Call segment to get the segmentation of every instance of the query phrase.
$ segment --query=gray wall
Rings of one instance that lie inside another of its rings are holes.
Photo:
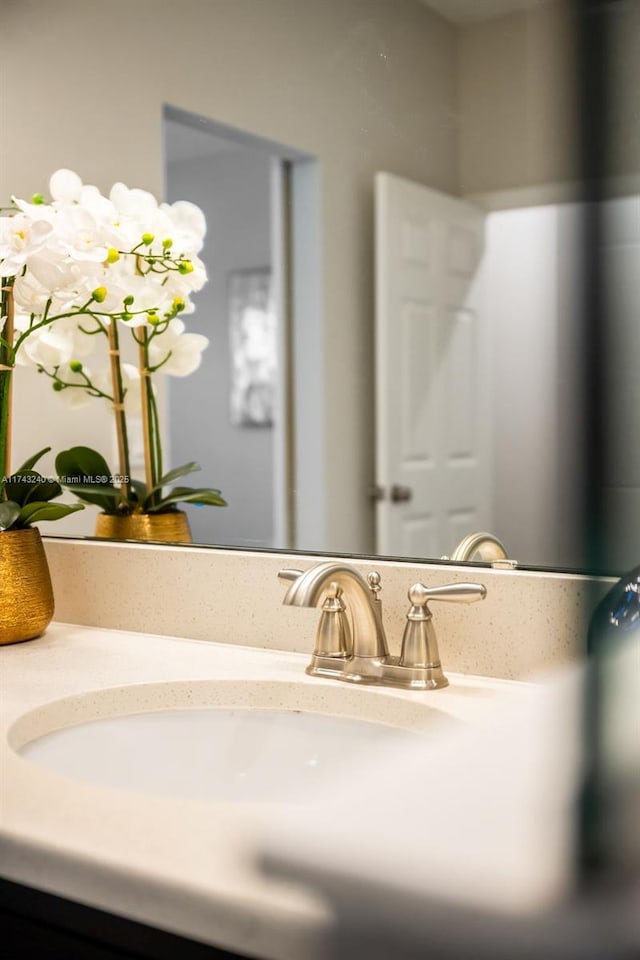
[[[558,208],[550,206],[493,213],[488,216],[486,253],[487,317],[491,333],[493,411],[493,505],[494,531],[506,545],[510,558],[550,566],[559,561],[559,530],[557,508],[559,450],[571,442],[570,436],[559,436],[557,383],[558,377],[558,298],[562,280],[558,275]],[[574,564],[579,563],[580,553],[574,553]]]
[[[583,227],[581,208],[575,203],[493,213],[488,218],[487,262],[488,310],[493,342],[494,504],[495,532],[504,542],[511,557],[540,565],[576,567],[584,562],[584,533],[576,507],[582,484],[576,481],[585,462],[581,438],[584,406],[581,370],[581,276],[576,267]],[[604,207],[605,245],[602,252],[607,300],[607,363],[602,356],[602,373],[607,401],[607,446],[604,474],[607,521],[605,568],[621,572],[638,563],[640,544],[640,310],[640,195],[607,201]]]
[[[198,296],[196,313],[187,319],[189,331],[201,333],[211,339],[199,369],[187,378],[169,378],[167,400],[170,420],[169,435],[172,466],[197,458],[203,470],[184,481],[195,486],[212,486],[221,490],[229,506],[225,508],[187,508],[195,542],[256,546],[273,546],[273,428],[232,426],[229,414],[230,374],[228,312],[228,279],[231,271],[270,267],[270,162],[268,157],[240,147],[232,151],[171,162],[167,166],[167,200],[188,199],[202,207],[209,227],[203,254],[210,280]],[[181,136],[181,124],[167,121],[167,154],[170,158]]]

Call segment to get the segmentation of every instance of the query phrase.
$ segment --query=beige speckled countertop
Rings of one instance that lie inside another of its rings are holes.
[[[142,710],[176,705],[176,691],[192,683],[199,704],[216,702],[222,680],[232,697],[235,683],[255,681],[254,707],[294,709],[300,690],[300,703],[308,710],[372,719],[407,727],[420,726],[423,716],[451,717],[473,724],[522,691],[518,683],[449,674],[451,687],[430,693],[356,688],[305,676],[306,656],[295,653],[55,623],[40,640],[0,649],[0,867],[3,877],[202,941],[270,960],[318,960],[327,956],[323,943],[332,918],[327,905],[307,888],[261,874],[253,862],[268,809],[258,804],[237,805],[152,796],[96,787],[55,774],[22,758],[13,750],[48,728],[73,724],[80,695],[96,690],[95,707],[103,713]],[[151,699],[131,688],[132,684],[168,684],[153,689]],[[108,688],[124,686],[130,690],[110,696]],[[55,709],[46,705],[63,700]]]

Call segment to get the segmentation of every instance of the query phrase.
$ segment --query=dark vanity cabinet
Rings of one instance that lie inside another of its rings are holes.
[[[248,957],[194,941],[127,919],[19,884],[0,879],[0,938],[3,956],[8,960],[24,960],[28,957],[36,957],[40,960],[249,960]]]

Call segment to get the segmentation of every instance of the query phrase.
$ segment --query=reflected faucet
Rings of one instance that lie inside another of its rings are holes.
[[[354,683],[377,684],[420,690],[440,688],[449,685],[442,669],[429,601],[470,602],[485,598],[487,588],[477,583],[457,583],[429,588],[418,582],[409,589],[410,608],[407,615],[400,657],[391,656],[388,651],[379,596],[381,575],[374,570],[365,578],[353,567],[345,563],[323,562],[304,572],[297,570],[282,570],[279,579],[292,582],[282,602],[287,605],[312,607],[323,606],[313,654],[306,672],[311,675],[343,680]]]
[[[498,538],[488,532],[477,532],[466,535],[454,551],[450,558],[446,557],[441,558],[453,561],[470,561],[477,553],[481,561],[490,562],[508,559],[506,548]]]

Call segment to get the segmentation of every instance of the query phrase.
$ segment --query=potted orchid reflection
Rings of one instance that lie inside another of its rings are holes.
[[[163,375],[187,376],[198,367],[208,338],[187,331],[181,317],[195,310],[190,296],[206,283],[206,270],[198,256],[207,226],[201,210],[190,202],[159,203],[149,192],[116,183],[107,197],[69,170],[58,170],[50,179],[51,202],[38,195],[28,202],[14,198],[15,211],[4,231],[14,252],[4,257],[11,270],[15,328],[26,341],[19,361],[33,364],[51,380],[54,391],[74,407],[97,399],[107,403],[113,412],[118,448],[117,472],[91,447],[77,446],[58,454],[55,465],[61,481],[83,502],[100,506],[97,534],[131,538],[190,540],[186,518],[176,507],[179,502],[225,506],[219,490],[170,485],[199,468],[195,462],[165,472],[154,376]],[[128,416],[141,418],[145,468],[144,480],[131,478]],[[135,362],[126,362],[121,352],[123,338],[131,338]]]

